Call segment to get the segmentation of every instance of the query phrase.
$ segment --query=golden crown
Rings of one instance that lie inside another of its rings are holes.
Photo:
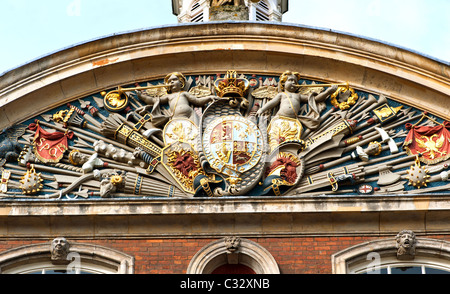
[[[228,70],[226,76],[227,77],[217,79],[214,84],[218,97],[243,97],[248,89],[249,85],[249,81],[244,78],[238,78],[236,71],[232,70]]]

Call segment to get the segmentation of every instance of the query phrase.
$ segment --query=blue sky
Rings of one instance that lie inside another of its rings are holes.
[[[173,24],[177,24],[177,18],[172,13],[171,0],[26,0],[1,0],[0,37],[2,41],[0,65],[0,74],[51,53],[74,45],[117,33]],[[284,15],[283,22],[292,23],[344,32],[382,41],[417,52],[448,63],[450,62],[450,0],[308,0],[289,0],[289,11]]]

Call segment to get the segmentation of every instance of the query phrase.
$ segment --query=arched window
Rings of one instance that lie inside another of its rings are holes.
[[[96,245],[76,243],[70,243],[70,250],[67,256],[67,262],[55,262],[52,258],[51,249],[51,244],[47,243],[22,246],[0,253],[0,273],[5,274],[66,274],[70,273],[77,274],[132,274],[134,271],[134,258],[118,251],[108,248]]]
[[[450,274],[450,242],[441,240],[422,238],[416,238],[415,250],[414,255],[406,259],[399,257],[398,252],[397,243],[395,239],[385,239],[367,242],[349,248],[337,253],[332,256],[333,273],[338,274]]]
[[[279,274],[279,268],[273,256],[264,248],[258,244],[252,241],[235,237],[228,237],[209,244],[196,253],[189,265],[187,270],[187,274]]]

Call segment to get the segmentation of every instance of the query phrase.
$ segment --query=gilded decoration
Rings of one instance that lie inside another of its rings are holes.
[[[358,196],[445,193],[450,187],[447,170],[450,153],[450,123],[385,96],[352,88],[352,81],[316,81],[304,79],[301,73],[294,70],[286,71],[274,76],[229,71],[213,75],[185,75],[179,72],[168,73],[162,78],[129,85],[120,85],[57,107],[0,133],[0,197],[6,199],[38,199],[139,198],[160,197],[175,198],[244,196],[249,197],[263,197],[337,195]]]

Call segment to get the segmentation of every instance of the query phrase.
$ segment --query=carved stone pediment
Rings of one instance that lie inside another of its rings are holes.
[[[122,198],[167,197],[172,198],[262,196],[271,197],[329,195],[368,196],[372,195],[444,193],[448,188],[446,173],[450,151],[450,123],[384,96],[353,89],[350,83],[328,83],[304,80],[299,72],[287,71],[278,76],[261,76],[230,70],[213,78],[205,75],[189,76],[176,72],[167,74],[163,80],[154,80],[131,86],[122,86],[100,93],[104,98],[92,95],[46,112],[17,126],[2,134],[0,152],[4,156],[1,189],[4,196],[57,199]],[[18,154],[16,161],[8,155]]]

